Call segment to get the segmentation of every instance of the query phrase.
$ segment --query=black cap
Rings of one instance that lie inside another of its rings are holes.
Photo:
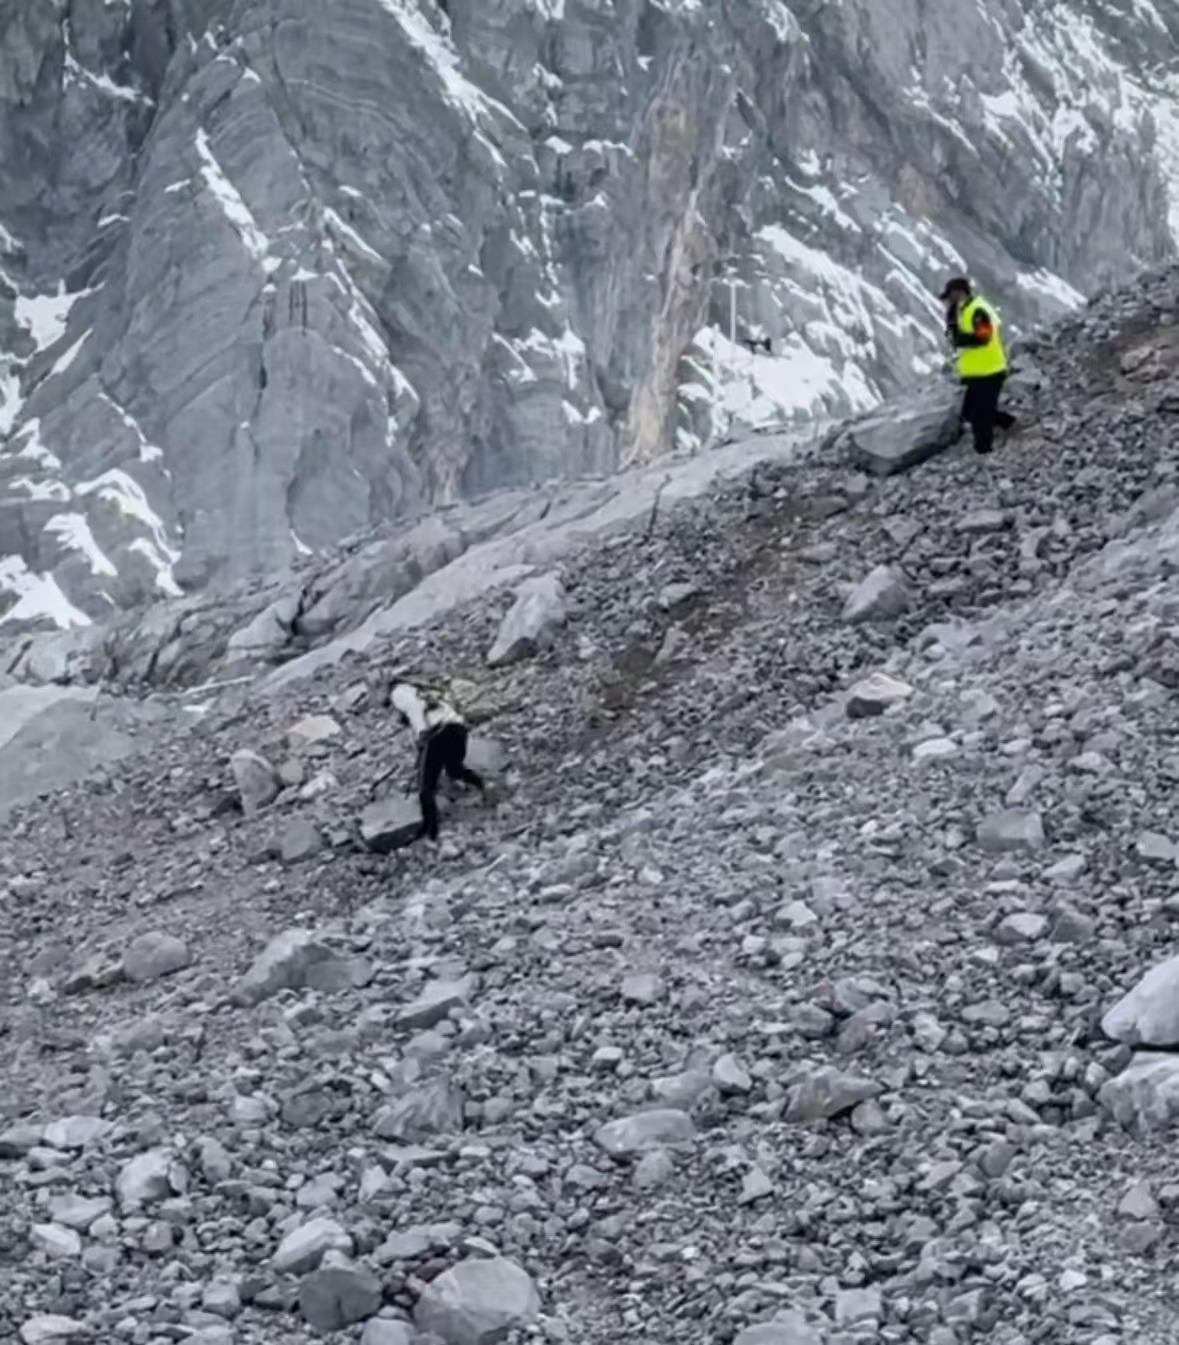
[[[969,280],[964,277],[959,276],[950,278],[939,297],[941,301],[947,300],[955,293],[969,293],[971,288]]]

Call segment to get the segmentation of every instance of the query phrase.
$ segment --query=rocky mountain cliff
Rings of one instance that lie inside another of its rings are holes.
[[[1024,430],[985,462],[964,446],[879,480],[857,471],[869,420],[810,458],[759,462],[731,482],[578,546],[560,562],[565,610],[547,607],[548,637],[511,662],[488,658],[510,631],[495,594],[323,656],[307,676],[86,704],[82,688],[15,688],[30,716],[9,743],[0,702],[0,1260],[0,1338],[28,1345],[314,1345],[630,1345],[1172,1345],[1178,1339],[1175,1138],[1179,1117],[1179,808],[1176,700],[1179,686],[1179,267],[1172,264],[1052,327],[1036,348],[1040,393],[1018,395]],[[413,817],[414,743],[376,693],[404,662],[459,678],[489,796],[455,788],[438,845],[391,850]]]
[[[0,6],[0,622],[85,626],[117,608],[269,574],[364,531],[491,488],[600,472],[709,444],[732,425],[831,416],[862,408],[929,372],[942,358],[933,290],[946,271],[969,270],[998,294],[1011,324],[1027,326],[1138,265],[1171,255],[1179,226],[1178,13],[1169,5],[989,1],[957,7],[912,0],[726,0],[336,0],[8,0]],[[770,353],[741,344],[768,336]]]

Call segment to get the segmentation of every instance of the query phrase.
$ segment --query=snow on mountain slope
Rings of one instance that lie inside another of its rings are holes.
[[[714,5],[672,0],[338,0],[212,0],[197,19],[191,6],[15,0],[0,18],[0,624],[82,624],[117,608],[280,571],[307,553],[468,493],[646,462],[673,448],[695,451],[746,425],[845,415],[919,379],[944,359],[935,291],[949,271],[977,275],[1016,330],[1079,302],[1082,294],[1174,252],[1179,230],[1179,12],[1148,0],[1118,5],[997,0],[934,8],[918,0],[730,0]]]

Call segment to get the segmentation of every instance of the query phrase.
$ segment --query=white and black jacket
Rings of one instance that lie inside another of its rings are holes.
[[[448,725],[466,726],[466,720],[449,697],[439,688],[423,686],[400,680],[392,686],[389,696],[389,703],[407,725],[421,738],[429,737],[438,730]]]

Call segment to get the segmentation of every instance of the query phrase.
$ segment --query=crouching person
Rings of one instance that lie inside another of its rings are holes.
[[[421,836],[436,841],[438,834],[438,813],[436,796],[443,771],[450,779],[466,783],[486,794],[485,783],[481,776],[465,764],[469,733],[466,721],[451,699],[440,689],[403,680],[394,683],[389,694],[390,704],[417,736],[418,752],[416,780],[422,819]]]

